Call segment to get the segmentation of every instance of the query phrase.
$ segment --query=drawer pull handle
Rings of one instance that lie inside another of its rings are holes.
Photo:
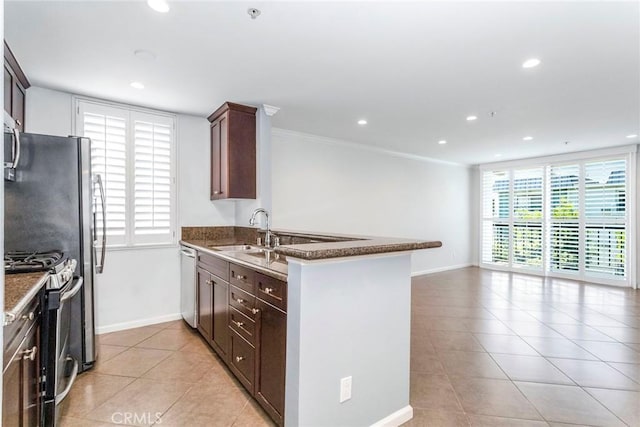
[[[243,356],[237,356],[235,359],[238,363],[245,359]]]
[[[256,308],[255,308],[251,309],[251,310],[253,314],[257,314],[260,310]]]
[[[35,316],[34,312],[31,312],[27,315],[23,315],[22,318],[24,320],[30,320],[28,321],[34,320]]]
[[[232,323],[236,324],[237,327],[241,327],[245,324],[243,322],[239,321],[235,321]]]
[[[239,304],[243,304],[245,301],[241,298],[237,298],[236,300]]]
[[[36,357],[37,351],[37,346],[35,346],[30,349],[25,350],[22,352],[23,356],[23,360],[29,360],[34,361]]]
[[[245,280],[247,277],[243,275],[237,275],[237,279],[240,280]]]
[[[4,315],[4,326],[5,326],[9,325],[15,321],[16,317],[16,315],[12,313],[6,312]]]
[[[272,288],[267,287],[267,288],[264,289],[264,291],[266,294],[270,294],[272,293],[274,289]]]

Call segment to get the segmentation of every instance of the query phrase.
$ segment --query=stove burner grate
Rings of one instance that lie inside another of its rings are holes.
[[[48,251],[13,251],[5,253],[4,258],[5,274],[31,272],[46,271],[56,266],[64,261],[63,252],[58,250],[52,250]]]

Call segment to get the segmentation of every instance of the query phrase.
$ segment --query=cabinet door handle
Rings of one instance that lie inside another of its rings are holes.
[[[224,192],[220,191],[217,190],[213,192],[214,195],[218,195],[223,194],[223,193]]]
[[[23,315],[22,318],[24,320],[28,320],[30,321],[34,319],[35,317],[35,316],[34,312],[31,312],[27,315]]]
[[[235,323],[237,327],[241,327],[245,324],[243,322],[239,321],[235,321],[232,323]]]
[[[236,276],[238,280],[245,280],[247,277],[243,275],[238,275]]]
[[[272,293],[274,289],[272,288],[267,287],[267,288],[264,289],[264,291],[266,294],[270,294]]]
[[[213,280],[207,279],[205,283],[208,285],[212,285],[213,282],[211,281]]]
[[[245,359],[243,356],[237,356],[235,359],[238,363]]]
[[[239,304],[243,304],[245,301],[241,298],[237,298],[236,300]]]
[[[255,308],[251,309],[251,310],[253,314],[257,314],[260,310],[256,308]]]
[[[34,361],[36,357],[37,351],[37,346],[35,346],[30,349],[25,350],[22,352],[23,356],[23,360],[29,360]]]

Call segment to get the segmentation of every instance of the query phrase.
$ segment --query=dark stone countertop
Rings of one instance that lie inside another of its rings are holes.
[[[357,240],[311,243],[279,246],[275,248],[275,252],[290,257],[299,258],[305,260],[317,260],[341,257],[347,257],[417,250],[424,249],[442,247],[441,241],[427,241],[391,238],[380,238],[376,237],[366,238],[361,237]]]
[[[5,313],[10,313],[16,315],[24,308],[46,283],[48,276],[48,272],[35,272],[31,273],[5,274],[4,309]]]
[[[248,266],[278,279],[286,280],[288,257],[311,261],[343,257],[360,256],[408,251],[441,247],[442,243],[438,241],[431,241],[380,237],[317,233],[282,230],[273,230],[274,234],[280,236],[281,241],[293,243],[280,245],[273,249],[276,260],[270,262],[247,253],[215,250],[213,246],[240,245],[255,245],[256,237],[265,234],[262,230],[252,229],[244,227],[192,227],[183,229],[181,244],[215,255],[223,259]],[[313,244],[308,242],[314,240]]]

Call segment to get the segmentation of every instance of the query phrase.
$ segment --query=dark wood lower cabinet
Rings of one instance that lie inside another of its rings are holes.
[[[281,425],[283,424],[284,411],[285,391],[286,345],[287,314],[282,311],[258,299],[256,305],[259,310],[257,325],[258,331],[258,371],[255,383],[255,397],[264,409]]]
[[[246,267],[229,263],[206,253],[199,253],[197,273],[198,303],[198,328],[209,344],[223,360],[242,384],[279,426],[284,424],[287,319],[286,308],[287,283],[251,270]],[[224,276],[228,280],[223,280],[220,276]]]
[[[198,315],[198,329],[205,339],[210,343],[212,338],[213,312],[212,301],[213,303],[213,292],[211,278],[211,274],[199,265],[197,268],[197,279]]]
[[[233,331],[230,332],[231,348],[230,353],[229,366],[236,376],[249,392],[252,394],[254,393],[255,367],[255,349],[249,342]]]
[[[22,371],[21,373],[22,363],[21,356],[17,356],[10,360],[7,365],[6,369],[3,374],[3,388],[2,411],[2,426],[19,426],[21,417],[22,395],[21,387],[22,377]]]
[[[219,353],[222,358],[226,360],[229,349],[229,341],[228,318],[229,308],[228,304],[229,284],[215,277],[212,277],[213,283],[213,315],[212,338],[212,343],[215,350]]]
[[[3,375],[2,425],[7,426],[34,427],[39,426],[41,417],[40,376],[40,323],[38,319],[30,328],[13,357],[7,363],[5,360],[5,369]]]

